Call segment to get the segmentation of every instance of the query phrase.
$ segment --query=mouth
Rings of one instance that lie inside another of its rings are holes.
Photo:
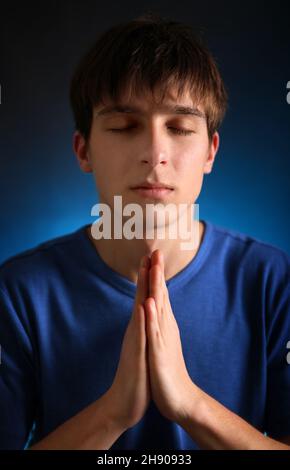
[[[160,182],[156,182],[144,181],[143,182],[131,188],[131,190],[132,190],[140,196],[144,198],[159,199],[163,199],[168,197],[174,190],[174,189],[171,185],[164,183]]]
[[[146,198],[163,199],[168,197],[174,191],[173,188],[163,187],[147,187],[142,186],[138,187],[132,188],[131,189],[140,196],[144,198]]]

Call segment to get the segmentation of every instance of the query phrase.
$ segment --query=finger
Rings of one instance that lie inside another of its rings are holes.
[[[149,296],[154,298],[158,314],[159,315],[163,314],[162,313],[163,299],[162,276],[161,271],[159,265],[155,265],[150,269],[149,278]]]
[[[140,345],[141,352],[144,352],[146,348],[146,326],[145,313],[145,309],[143,305],[138,303],[136,311],[136,315],[138,322]]]
[[[170,305],[168,289],[166,284],[165,275],[165,271],[164,258],[163,254],[161,250],[157,250],[158,254],[155,257],[155,262],[159,264],[158,265],[160,269],[161,277],[160,282],[163,293],[162,299],[163,307],[167,307]]]
[[[144,268],[140,268],[138,274],[137,288],[135,298],[134,307],[134,311],[136,311],[137,307],[141,304],[143,303],[145,296],[146,285],[145,287],[146,282],[148,283],[148,281],[146,281],[146,275]]]
[[[148,259],[145,258],[147,257],[142,257],[140,261],[137,283],[137,288],[135,298],[134,309],[135,313],[138,305],[143,303],[147,297],[148,295]]]
[[[151,268],[154,265],[159,264],[159,253],[161,250],[159,249],[157,249],[153,251],[151,257]]]
[[[164,258],[163,254],[161,250],[158,250],[158,264],[160,268],[161,274],[161,284],[162,288],[164,291],[165,292],[167,291],[167,287],[165,277],[165,271]]]
[[[145,266],[148,270],[149,269],[151,264],[151,260],[149,256],[148,255],[144,255],[141,259],[141,262],[144,268]]]
[[[163,254],[159,248],[152,253],[151,260],[151,265],[149,283],[149,295],[154,297],[158,313],[160,314],[162,313],[163,299],[163,292],[162,292],[164,288],[163,284],[164,280],[164,267]]]
[[[172,312],[167,285],[166,286],[165,273],[164,256],[161,250],[160,249],[153,251],[153,265],[156,266],[158,265],[160,269],[161,275],[160,284],[162,291],[163,289],[163,294],[161,294],[162,298],[158,303],[162,303],[162,307],[163,317],[165,313],[166,314],[171,314]]]
[[[159,248],[152,253],[151,264],[151,266],[159,266],[161,273],[161,275],[162,283],[163,281],[166,286],[165,279],[165,272],[164,257],[163,253]]]
[[[153,298],[150,297],[146,299],[145,304],[146,331],[148,342],[148,348],[149,354],[153,353],[157,351],[157,341],[160,337],[160,332],[158,323],[157,318],[157,311],[155,302]]]

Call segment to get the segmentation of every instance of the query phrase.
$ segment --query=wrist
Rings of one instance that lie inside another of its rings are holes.
[[[185,429],[190,425],[197,424],[202,420],[201,415],[201,411],[203,408],[202,404],[203,402],[203,391],[192,382],[191,381],[191,385],[187,394],[183,407],[182,412],[179,417],[177,423]]]
[[[121,416],[120,411],[118,408],[118,403],[113,394],[110,388],[100,399],[102,411],[103,416],[107,426],[112,430],[113,430],[117,433],[121,434],[126,431],[129,427],[125,421],[125,419]]]

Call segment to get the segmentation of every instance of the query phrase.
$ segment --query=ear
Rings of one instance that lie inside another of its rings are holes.
[[[73,149],[76,156],[78,160],[79,165],[82,171],[86,173],[91,173],[92,171],[87,143],[85,139],[79,131],[75,131],[73,137]]]
[[[219,147],[219,141],[220,141],[218,132],[216,131],[213,135],[212,139],[209,145],[209,147],[207,159],[205,163],[204,170],[204,174],[208,174],[211,173],[215,158],[217,152]]]

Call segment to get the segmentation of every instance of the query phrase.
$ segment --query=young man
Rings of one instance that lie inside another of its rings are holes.
[[[290,449],[290,366],[287,360],[287,343],[290,339],[289,257],[282,251],[245,235],[217,227],[208,221],[194,221],[193,227],[198,231],[198,243],[186,250],[181,249],[181,235],[170,239],[168,222],[164,222],[165,238],[95,238],[88,224],[73,233],[51,240],[8,260],[1,266],[0,331],[2,358],[0,369],[0,447],[7,449],[87,449]],[[219,129],[226,107],[226,92],[215,62],[208,51],[194,36],[190,27],[148,15],[115,27],[103,34],[79,64],[71,83],[71,100],[76,126],[73,144],[81,169],[93,173],[101,203],[113,208],[115,195],[122,196],[122,205],[138,204],[144,212],[148,205],[157,203],[192,206],[200,194],[204,174],[210,173],[219,147]],[[26,443],[34,422],[33,438]]]

